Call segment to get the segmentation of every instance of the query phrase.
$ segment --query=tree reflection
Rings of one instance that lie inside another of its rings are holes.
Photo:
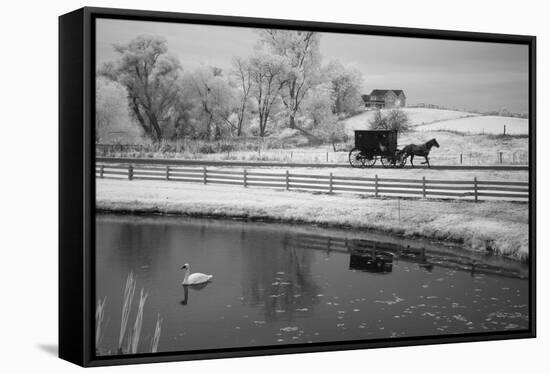
[[[284,320],[291,321],[298,315],[308,315],[319,301],[317,296],[322,289],[314,280],[311,271],[311,265],[314,259],[315,251],[298,249],[291,244],[289,235],[285,235],[280,242],[280,250],[273,250],[273,242],[268,246],[262,246],[262,238],[248,233],[247,245],[242,247],[243,255],[243,302],[250,305],[263,308],[265,319],[269,321]]]

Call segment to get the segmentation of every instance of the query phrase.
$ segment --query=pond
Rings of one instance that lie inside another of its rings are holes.
[[[125,286],[129,273],[135,278],[135,294],[126,329],[134,329],[141,289],[148,295],[143,307],[143,318],[135,353],[151,352],[156,323],[161,320],[158,352],[321,342],[424,336],[528,329],[529,295],[528,270],[525,265],[483,253],[475,254],[454,247],[422,241],[409,241],[368,232],[333,230],[309,226],[171,217],[148,217],[97,215],[96,223],[96,298],[105,302],[97,347],[98,354],[117,354],[119,343]],[[191,271],[213,274],[212,281],[201,287],[182,287],[184,273],[181,266],[190,263]]]

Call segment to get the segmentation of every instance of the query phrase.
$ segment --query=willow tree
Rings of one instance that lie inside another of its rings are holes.
[[[129,105],[133,115],[147,136],[156,141],[163,140],[162,122],[167,120],[169,114],[178,98],[181,66],[176,58],[169,55],[166,40],[158,37],[146,36],[140,36],[127,43],[114,45],[115,51],[119,54],[119,58],[109,69],[109,74],[127,88]]]
[[[282,57],[287,68],[286,74],[280,77],[280,82],[283,89],[281,91],[281,99],[288,112],[288,127],[292,128],[296,128],[296,117],[309,91],[319,83],[319,77],[321,57],[320,52],[320,34],[315,32],[305,31],[274,30],[269,29],[264,30],[260,30],[261,43],[269,49],[271,53]]]

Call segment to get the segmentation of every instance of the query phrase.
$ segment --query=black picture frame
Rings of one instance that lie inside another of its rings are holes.
[[[97,366],[250,356],[405,346],[526,338],[534,338],[536,333],[536,142],[536,37],[531,36],[374,26],[303,21],[235,17],[136,10],[113,9],[85,7],[59,17],[59,357],[81,366]],[[523,44],[529,47],[529,210],[530,228],[529,243],[530,258],[529,330],[518,332],[480,333],[453,336],[419,337],[279,346],[181,352],[96,357],[93,347],[94,301],[94,216],[95,212],[94,159],[94,112],[95,34],[94,21],[98,18],[107,18],[246,27],[263,27],[359,34],[516,44]]]

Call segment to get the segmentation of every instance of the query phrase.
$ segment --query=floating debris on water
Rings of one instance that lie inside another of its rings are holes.
[[[374,302],[379,303],[390,305],[393,305],[403,301],[405,300],[401,298],[394,294],[394,296],[393,294],[394,300],[386,300],[388,301],[381,300],[377,300]]]
[[[453,318],[459,321],[465,322],[467,321],[466,317],[460,314],[456,314],[458,315],[453,315]]]
[[[284,332],[291,332],[298,331],[299,328],[297,327],[293,327],[289,326],[287,327],[281,328],[280,330]]]

